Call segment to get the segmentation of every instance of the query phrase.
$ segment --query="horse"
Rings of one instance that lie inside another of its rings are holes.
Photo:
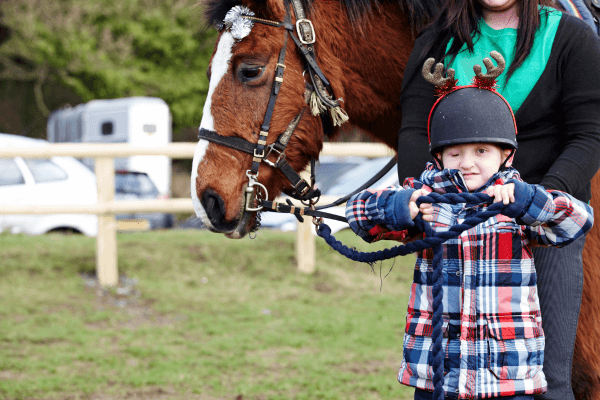
[[[258,200],[273,199],[284,190],[298,198],[311,199],[311,188],[297,175],[314,159],[318,159],[325,137],[334,137],[345,130],[358,128],[395,150],[398,145],[397,135],[401,121],[399,102],[404,68],[414,43],[415,33],[434,16],[440,1],[398,0],[221,0],[203,0],[206,21],[220,30],[207,74],[210,82],[200,127],[200,139],[194,156],[191,181],[192,199],[197,215],[211,231],[238,239],[255,230],[259,222]],[[600,296],[595,288],[600,282],[600,271],[593,266],[599,265],[600,229],[596,225],[588,235],[584,251],[584,289],[573,362],[572,383],[577,399],[600,399],[600,326],[594,317],[600,314]],[[593,179],[592,207],[600,206],[600,174]]]

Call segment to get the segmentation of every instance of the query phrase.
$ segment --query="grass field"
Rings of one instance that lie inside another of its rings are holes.
[[[328,248],[320,238],[317,243],[317,272],[309,276],[296,271],[294,252],[295,234],[261,230],[256,239],[231,240],[205,231],[177,230],[118,235],[119,271],[122,276],[120,286],[106,291],[95,286],[95,240],[77,235],[47,235],[39,237],[0,234],[0,399],[234,399],[412,399],[412,390],[397,383],[396,374],[401,358],[404,318],[412,271],[413,256],[377,264],[373,272],[368,265],[351,262]],[[337,236],[350,245],[368,251],[389,247],[395,243],[370,246],[362,243],[350,232],[342,232]]]

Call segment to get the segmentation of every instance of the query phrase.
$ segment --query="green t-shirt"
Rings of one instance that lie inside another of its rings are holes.
[[[479,31],[473,38],[474,46],[473,53],[469,52],[465,44],[461,49],[452,63],[447,67],[455,68],[455,77],[458,81],[458,85],[469,85],[474,76],[473,67],[476,63],[482,66],[482,72],[486,73],[486,69],[483,63],[483,58],[490,58],[489,53],[493,50],[500,52],[506,61],[505,72],[498,79],[498,92],[509,102],[515,114],[538,80],[545,68],[550,55],[555,36],[561,17],[562,13],[556,10],[540,6],[541,21],[533,46],[529,55],[521,65],[510,78],[509,85],[505,85],[505,75],[514,59],[517,35],[517,30],[513,28],[508,28],[497,30],[492,28],[481,18],[479,25]],[[447,66],[451,57],[447,57],[445,62]],[[448,51],[452,43],[452,39],[447,47]]]

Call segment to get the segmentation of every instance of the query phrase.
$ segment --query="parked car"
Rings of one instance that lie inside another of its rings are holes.
[[[119,170],[115,172],[115,200],[119,201],[142,200],[148,200],[166,198],[169,196],[160,194],[156,186],[146,172],[141,172]],[[167,213],[133,213],[129,214],[122,214],[116,215],[120,230],[140,230],[170,228],[174,226],[174,215]]]
[[[321,189],[323,195],[342,197],[354,191],[374,176],[389,162],[389,158],[383,157],[369,160],[361,157],[333,157],[322,160],[317,166],[316,171],[317,188]],[[273,212],[262,212],[261,217],[261,226],[263,227],[285,231],[296,230],[297,220],[293,215]],[[393,168],[371,187],[375,188],[383,188],[398,184],[397,169]],[[333,234],[349,227],[347,223],[335,220],[324,220],[330,227]],[[345,216],[345,204],[340,206],[321,210],[323,211],[340,216]]]
[[[94,173],[73,157],[53,157],[46,159],[30,159],[19,157],[12,158],[0,158],[0,204],[38,205],[45,204],[64,204],[68,199],[69,203],[81,205],[93,204],[97,203],[96,179]],[[25,233],[31,235],[38,235],[53,231],[67,230],[84,234],[88,236],[96,236],[98,228],[97,216],[88,214],[14,215],[0,214],[0,232],[7,230],[12,233]],[[43,146],[49,144],[44,140],[34,139],[16,135],[0,134],[0,147],[24,147]]]
[[[0,158],[0,204],[6,205],[17,204],[23,205],[74,204],[80,205],[97,204],[96,175],[88,168],[74,157],[53,157],[46,159],[15,157],[13,158]],[[0,214],[0,232],[5,231],[35,235],[56,231],[67,231],[79,233],[96,237],[98,229],[98,220],[95,214],[55,214],[43,215],[39,214],[23,215]],[[118,171],[115,175],[115,200],[144,199],[160,198],[157,188],[147,174],[128,171]],[[170,214],[136,214],[116,215],[119,230],[140,230],[172,227],[174,217]],[[9,134],[0,134],[0,147],[27,147],[48,145],[48,141]]]

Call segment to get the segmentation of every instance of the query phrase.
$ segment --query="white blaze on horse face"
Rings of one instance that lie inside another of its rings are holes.
[[[235,41],[231,33],[226,31],[220,37],[216,52],[211,62],[211,77],[207,96],[203,110],[203,116],[200,127],[209,130],[214,131],[214,120],[211,111],[212,97],[222,78],[227,73],[232,53],[232,48]],[[204,209],[197,195],[196,188],[196,182],[198,175],[198,167],[204,156],[209,142],[201,138],[198,143],[194,154],[191,178],[191,194],[193,204],[196,214],[206,226],[212,227]]]

